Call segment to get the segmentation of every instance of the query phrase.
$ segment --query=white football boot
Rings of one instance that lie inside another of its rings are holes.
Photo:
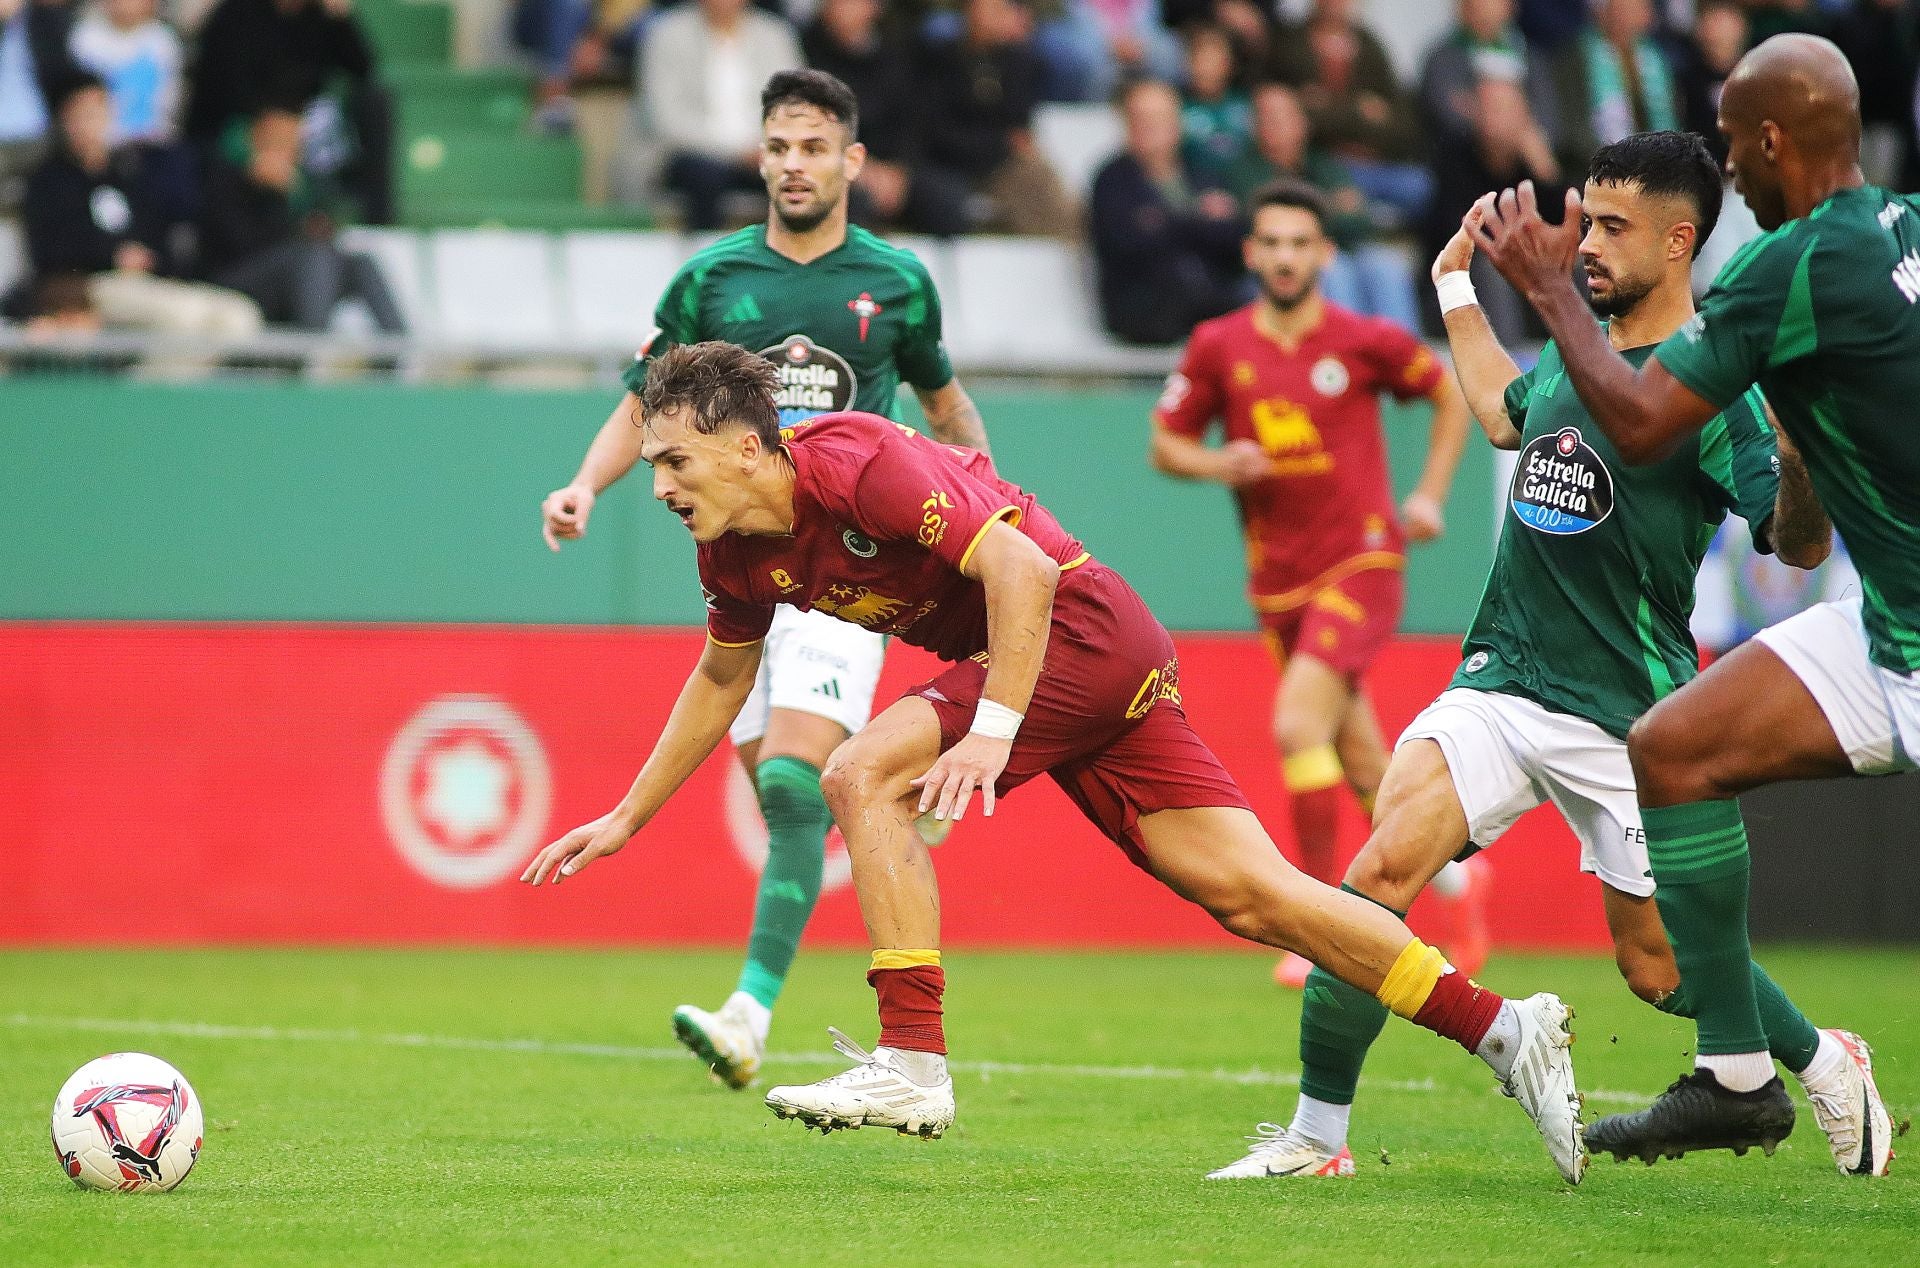
[[[1331,1152],[1289,1129],[1273,1123],[1260,1123],[1255,1134],[1247,1138],[1252,1144],[1245,1156],[1233,1163],[1208,1173],[1207,1180],[1303,1177],[1319,1178],[1350,1177],[1356,1173],[1350,1149],[1344,1145],[1336,1152]]]
[[[910,1080],[900,1068],[898,1055],[883,1047],[869,1053],[836,1029],[829,1027],[835,1050],[857,1063],[853,1068],[809,1085],[774,1087],[766,1097],[766,1106],[782,1119],[799,1119],[805,1126],[818,1128],[825,1134],[833,1130],[874,1126],[893,1127],[899,1134],[938,1139],[952,1124],[956,1113],[952,1078],[944,1076],[938,1084],[925,1087]]]
[[[718,1011],[710,1012],[691,1005],[683,1005],[675,1009],[671,1018],[677,1039],[694,1054],[714,1079],[736,1090],[748,1087],[756,1078],[764,1055],[765,1039],[739,1005],[733,997]]]
[[[1510,1000],[1522,1027],[1510,1075],[1501,1084],[1502,1092],[1518,1101],[1537,1128],[1558,1171],[1569,1184],[1577,1185],[1582,1179],[1589,1161],[1581,1118],[1582,1099],[1576,1089],[1571,1052],[1574,1037],[1571,1028],[1573,1011],[1553,993],[1538,993],[1524,1000]]]
[[[1858,1034],[1830,1028],[1824,1032],[1838,1041],[1847,1056],[1838,1075],[1819,1091],[1806,1090],[1820,1127],[1827,1136],[1838,1171],[1845,1175],[1887,1176],[1893,1156],[1891,1120],[1873,1078],[1870,1047]]]

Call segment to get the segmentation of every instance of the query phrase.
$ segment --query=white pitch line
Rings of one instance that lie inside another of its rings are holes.
[[[353,1029],[315,1029],[118,1019],[37,1016],[15,1013],[0,1018],[6,1027],[198,1039],[315,1043],[556,1056],[585,1056],[634,1061],[684,1063],[689,1054],[680,1047],[649,1047],[526,1039],[505,1039],[408,1033],[365,1032]],[[984,1081],[996,1076],[1055,1076],[1128,1081],[1201,1081],[1246,1086],[1298,1087],[1299,1074],[1258,1069],[1234,1070],[1157,1066],[1114,1066],[1083,1064],[982,1061],[951,1061],[948,1067],[955,1073],[980,1075]],[[774,1052],[763,1059],[769,1065],[829,1065],[845,1060],[834,1052]],[[1366,1087],[1405,1092],[1436,1093],[1443,1089],[1432,1080],[1382,1080],[1362,1079]],[[1648,1094],[1601,1090],[1585,1093],[1588,1102],[1644,1104]]]

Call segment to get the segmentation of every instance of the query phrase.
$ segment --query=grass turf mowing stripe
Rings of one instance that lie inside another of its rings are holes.
[[[681,1047],[651,1047],[519,1039],[218,1024],[11,1014],[0,1018],[5,1027],[186,1038],[372,1045],[390,1047],[609,1058],[634,1061],[682,1063],[690,1057]],[[948,1063],[953,1073],[1014,1076],[1035,1075],[1120,1080],[1208,1081],[1235,1085],[1296,1087],[1299,1074],[1255,1069],[1239,1071],[1159,1066],[1124,1066],[955,1060]],[[814,1065],[845,1063],[835,1052],[769,1052],[763,1064]],[[1363,1080],[1361,1086],[1404,1092],[1436,1092],[1441,1089],[1431,1080]],[[1601,1090],[1584,1093],[1589,1101],[1640,1105],[1649,1100],[1652,1094]]]

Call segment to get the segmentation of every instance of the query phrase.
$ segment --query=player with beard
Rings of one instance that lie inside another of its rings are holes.
[[[1728,142],[1728,170],[1765,231],[1725,265],[1695,316],[1636,367],[1581,318],[1567,272],[1577,246],[1578,224],[1548,225],[1529,186],[1484,197],[1472,229],[1477,245],[1538,311],[1556,340],[1568,379],[1596,425],[1629,464],[1655,463],[1688,446],[1713,417],[1757,384],[1766,394],[1862,579],[1858,598],[1818,605],[1761,632],[1644,715],[1628,742],[1661,914],[1698,1029],[1695,1065],[1645,1110],[1595,1122],[1594,1141],[1617,1155],[1676,1157],[1693,1150],[1763,1146],[1792,1121],[1793,1104],[1767,1055],[1771,1036],[1751,978],[1747,915],[1751,859],[1737,794],[1780,781],[1888,774],[1913,768],[1920,753],[1920,451],[1911,416],[1920,393],[1920,199],[1867,184],[1860,169],[1859,88],[1845,56],[1829,41],[1798,34],[1772,37],[1744,55],[1726,82],[1717,121]],[[1841,1169],[1861,1176],[1886,1174],[1891,1141],[1877,1098],[1862,1094],[1844,1109],[1853,1139]],[[1870,1076],[1864,1045],[1847,1057]]]
[[[720,239],[685,263],[659,300],[653,327],[625,377],[628,392],[603,425],[572,482],[546,497],[542,510],[548,547],[584,535],[597,495],[626,474],[641,456],[643,435],[636,412],[650,362],[677,345],[719,339],[758,351],[779,369],[779,420],[786,425],[823,413],[855,409],[898,419],[897,390],[903,380],[914,388],[935,438],[985,452],[988,443],[977,411],[955,376],[942,343],[940,301],[927,270],[916,257],[848,223],[848,191],[865,162],[854,95],[841,81],[819,70],[776,73],[764,87],[761,171],[771,205],[767,221]],[[736,1089],[751,1084],[760,1064],[776,1000],[820,891],[831,815],[820,791],[820,773],[835,747],[867,722],[884,655],[883,637],[816,612],[780,607],[753,688],[729,735],[754,784],[770,838],[745,959],[735,991],[717,1012],[683,1005],[672,1016],[677,1036],[717,1078]],[[849,551],[872,548],[850,537]]]
[[[1300,182],[1280,181],[1255,194],[1244,256],[1262,291],[1253,304],[1197,326],[1154,412],[1152,463],[1166,475],[1222,483],[1235,493],[1246,542],[1250,600],[1270,647],[1282,666],[1273,718],[1303,871],[1328,884],[1336,878],[1340,788],[1344,781],[1369,815],[1388,757],[1361,675],[1394,634],[1403,604],[1404,541],[1427,542],[1442,534],[1444,504],[1466,439],[1467,409],[1450,377],[1414,334],[1388,321],[1360,316],[1323,300],[1318,281],[1333,252],[1320,193]],[[1434,408],[1425,471],[1395,513],[1378,406],[1382,392],[1401,400],[1430,399]],[[1487,951],[1479,879],[1464,867],[1449,869],[1435,886],[1455,907],[1450,952],[1464,971],[1475,971]],[[1300,988],[1313,966],[1291,954],[1275,970],[1282,984]],[[1225,443],[1211,448],[1203,440],[1216,420],[1224,423]]]
[[[1347,873],[1344,888],[1403,914],[1432,875],[1463,851],[1489,847],[1526,811],[1550,799],[1581,842],[1581,870],[1597,876],[1618,966],[1634,993],[1666,1012],[1685,1014],[1689,1006],[1656,906],[1625,739],[1632,721],[1699,670],[1687,620],[1706,543],[1729,510],[1749,521],[1756,545],[1797,567],[1815,567],[1829,552],[1831,530],[1791,445],[1777,445],[1757,392],[1741,397],[1680,452],[1653,466],[1627,467],[1567,388],[1557,348],[1549,343],[1532,372],[1521,374],[1495,337],[1466,280],[1474,245],[1462,229],[1433,265],[1464,398],[1495,447],[1519,452],[1495,562],[1451,685],[1401,736],[1383,782],[1374,833]],[[1583,200],[1589,227],[1579,246],[1591,303],[1612,345],[1637,362],[1693,315],[1690,265],[1718,218],[1722,182],[1701,138],[1671,131],[1635,135],[1601,149],[1591,161]],[[1244,1159],[1215,1173],[1216,1178],[1351,1176],[1348,1119],[1362,1064],[1387,1015],[1373,999],[1330,978],[1302,1005],[1301,1095],[1290,1126],[1265,1130]],[[1838,1160],[1848,1160],[1848,1107],[1872,1092],[1871,1081],[1844,1056],[1858,1036],[1816,1030],[1756,964],[1750,967],[1772,1053],[1801,1079]]]

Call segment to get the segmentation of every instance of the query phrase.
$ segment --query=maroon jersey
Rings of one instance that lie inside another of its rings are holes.
[[[1250,592],[1261,611],[1290,609],[1360,568],[1403,566],[1403,543],[1390,487],[1378,402],[1383,391],[1403,400],[1431,394],[1444,370],[1421,342],[1402,327],[1327,304],[1322,322],[1291,351],[1257,328],[1254,305],[1200,324],[1190,338],[1179,371],[1171,377],[1155,412],[1156,422],[1174,433],[1199,439],[1220,419],[1227,438],[1258,441],[1272,458],[1269,477],[1235,492],[1247,541]]]
[[[1004,520],[1025,534],[1065,569],[1086,561],[1087,553],[1031,495],[998,477],[985,454],[944,444],[876,415],[849,412],[822,415],[782,430],[784,448],[797,469],[792,536],[724,535],[698,550],[698,566],[708,608],[708,634],[722,646],[745,646],[765,637],[777,604],[821,611],[924,648],[949,661],[963,660],[987,649],[985,587],[961,572],[991,524]]]

